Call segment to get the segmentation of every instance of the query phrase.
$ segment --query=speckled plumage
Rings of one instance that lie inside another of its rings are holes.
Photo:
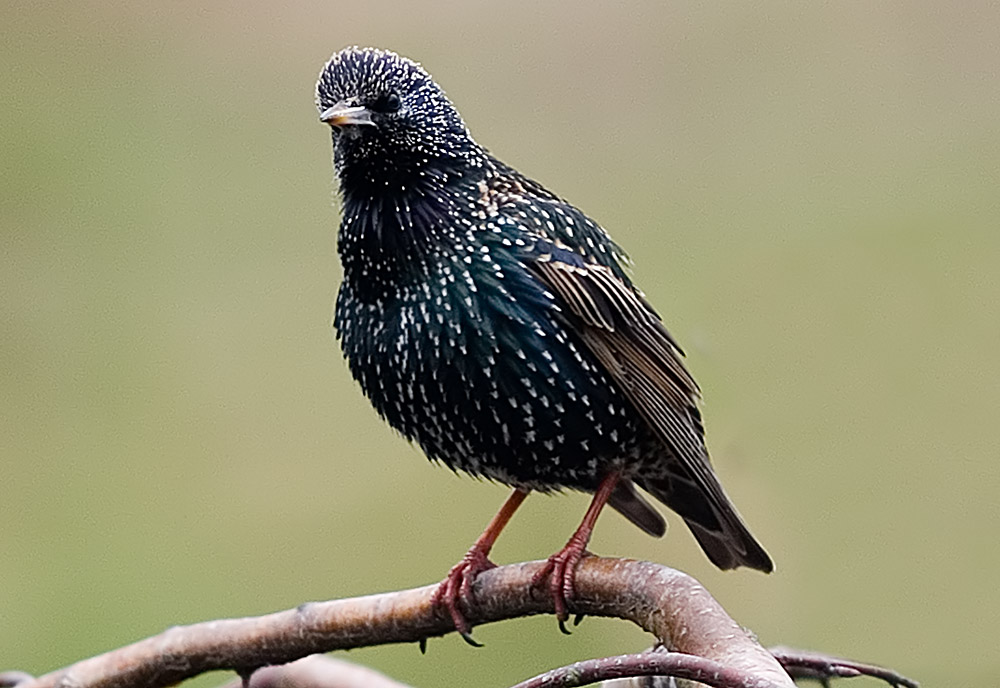
[[[351,371],[377,411],[393,427],[449,467],[527,490],[571,489],[592,492],[610,471],[623,475],[609,503],[646,531],[661,536],[663,520],[632,488],[638,484],[683,516],[711,559],[723,569],[743,565],[770,571],[771,561],[743,525],[713,473],[704,445],[695,383],[681,363],[679,349],[622,268],[625,255],[602,228],[576,208],[491,156],[475,142],[454,106],[420,65],[387,51],[350,48],[335,54],[320,74],[316,101],[325,121],[333,124],[334,162],[344,206],[337,244],[344,271],[334,324]]]

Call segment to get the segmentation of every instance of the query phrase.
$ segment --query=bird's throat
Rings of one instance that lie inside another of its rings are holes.
[[[447,226],[448,210],[442,202],[434,197],[418,194],[375,194],[364,196],[352,195],[344,197],[343,217],[338,236],[338,250],[344,269],[345,280],[354,280],[362,293],[369,292],[373,298],[381,297],[423,277],[428,263],[440,243],[447,240]]]

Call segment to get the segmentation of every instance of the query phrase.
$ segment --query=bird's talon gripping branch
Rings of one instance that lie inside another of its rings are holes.
[[[453,567],[432,596],[431,603],[436,609],[443,606],[451,618],[456,630],[467,643],[475,647],[483,646],[471,637],[471,627],[460,608],[459,603],[470,609],[474,605],[473,584],[477,575],[496,566],[487,556],[500,533],[511,517],[527,496],[528,491],[523,489],[515,489],[505,502],[480,536],[458,564]]]
[[[592,556],[586,549],[593,531],[594,525],[603,507],[607,503],[619,482],[622,473],[615,471],[608,474],[601,480],[581,523],[565,546],[558,552],[549,557],[544,567],[533,577],[532,586],[538,586],[547,580],[549,593],[553,601],[554,612],[559,623],[560,630],[566,634],[570,634],[565,625],[569,616],[566,602],[575,596],[575,577],[577,565],[586,556]]]
[[[582,558],[591,554],[584,549],[586,543],[579,541],[575,534],[568,544],[561,550],[549,558],[545,566],[533,579],[532,584],[538,586],[547,583],[548,591],[553,601],[554,609],[561,631],[565,634],[570,634],[565,624],[569,617],[567,602],[575,597],[575,586],[574,581],[577,566]]]
[[[443,607],[453,621],[455,628],[468,644],[478,647],[482,645],[471,638],[471,627],[466,619],[461,607],[468,609],[473,605],[472,584],[479,573],[494,568],[495,564],[476,545],[463,556],[461,561],[451,569],[445,579],[440,583],[431,600],[432,605],[436,608]]]
[[[484,645],[475,640],[470,633],[459,630],[458,632],[460,636],[466,643],[472,647],[476,648],[480,648],[484,647]]]

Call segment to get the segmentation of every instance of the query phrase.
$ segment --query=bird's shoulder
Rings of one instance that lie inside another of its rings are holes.
[[[606,267],[627,284],[631,284],[625,269],[629,262],[627,254],[610,236],[604,228],[578,208],[537,182],[492,157],[491,166],[477,183],[478,207],[484,218],[498,218],[508,226],[528,237],[541,239],[578,256],[584,261]]]
[[[627,255],[602,227],[576,207],[539,183],[492,157],[491,166],[478,183],[479,196],[478,205],[484,215],[516,229],[515,259],[522,263],[551,290],[556,302],[581,319],[584,325],[605,335],[643,341],[648,348],[646,355],[670,370],[673,384],[679,393],[676,401],[689,400],[698,396],[698,387],[681,362],[684,352],[664,326],[658,313],[631,280],[625,269],[631,263]]]

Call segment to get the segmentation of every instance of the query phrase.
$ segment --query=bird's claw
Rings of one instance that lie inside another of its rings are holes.
[[[496,566],[482,551],[474,547],[463,556],[462,560],[451,569],[445,578],[439,585],[431,599],[432,606],[436,608],[443,607],[453,622],[455,629],[466,643],[474,647],[482,647],[482,644],[472,638],[470,625],[463,614],[461,607],[470,608],[474,602],[472,591],[472,586],[477,575]]]
[[[466,643],[472,647],[476,648],[480,648],[484,647],[484,644],[477,641],[473,638],[470,632],[463,631],[459,630],[458,632],[460,636]]]
[[[582,558],[589,555],[584,545],[571,540],[564,548],[549,558],[543,568],[533,577],[532,586],[539,586],[547,580],[548,591],[553,600],[554,610],[561,632],[567,635],[571,634],[566,625],[569,615],[567,607],[567,601],[575,598],[575,578],[576,568]],[[574,625],[578,624],[583,615],[578,615]]]

